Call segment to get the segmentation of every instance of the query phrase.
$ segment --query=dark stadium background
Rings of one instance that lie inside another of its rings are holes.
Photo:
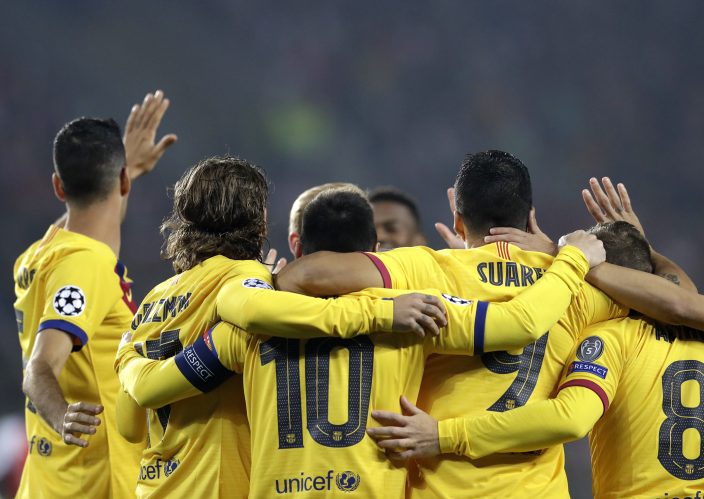
[[[3,346],[0,350],[0,415],[22,411],[20,354],[14,324],[11,268],[15,257],[63,211],[50,190],[52,138],[63,123],[79,115],[112,116],[123,124],[132,103],[160,87],[172,101],[161,131],[178,133],[179,141],[164,157],[156,172],[135,184],[124,232],[122,257],[134,279],[137,299],[171,271],[158,257],[161,240],[156,228],[170,209],[166,190],[189,165],[210,154],[237,153],[264,167],[272,179],[270,242],[286,256],[287,211],[298,192],[314,184],[345,179],[365,187],[392,183],[417,197],[432,246],[442,247],[431,222],[449,220],[445,193],[465,153],[497,147],[518,155],[532,171],[539,222],[553,236],[590,224],[579,194],[591,175],[609,175],[628,184],[636,209],[654,246],[683,265],[698,284],[704,284],[703,236],[701,219],[704,143],[704,37],[701,30],[704,5],[699,1],[549,2],[542,1],[450,2],[446,1],[322,2],[227,1],[191,2],[112,2],[27,0],[0,5],[0,182]],[[569,447],[569,477],[575,497],[590,497],[588,456],[583,445]]]

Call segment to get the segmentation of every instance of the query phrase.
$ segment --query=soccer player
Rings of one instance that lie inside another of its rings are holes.
[[[469,249],[435,251],[421,247],[399,249],[377,254],[374,263],[357,254],[318,253],[289,264],[277,277],[277,284],[283,289],[317,295],[329,295],[379,285],[401,289],[416,289],[433,285],[454,294],[495,302],[506,300],[535,284],[551,261],[549,255],[527,251],[505,243],[485,245],[484,238],[495,225],[526,229],[532,204],[530,177],[526,168],[517,158],[499,151],[488,151],[468,156],[459,172],[455,186],[456,199],[455,229]],[[578,339],[581,329],[590,323],[625,315],[625,311],[596,289],[585,286],[560,322],[523,350],[490,353],[475,344],[475,351],[484,355],[467,358],[455,356],[432,356],[428,360],[417,404],[438,419],[510,410],[535,400],[547,399],[556,387],[561,372]],[[476,462],[465,459],[447,459],[426,463],[422,470],[424,480],[412,491],[415,497],[488,497],[510,493],[516,489],[549,497],[567,495],[567,487],[562,446],[556,446],[541,455],[495,456]]]
[[[426,240],[421,228],[420,214],[416,203],[409,195],[394,187],[377,187],[369,193],[369,200],[372,204],[374,211],[374,220],[381,250],[383,251],[400,247],[426,245]]]
[[[293,203],[290,212],[289,218],[288,237],[289,248],[294,259],[301,257],[301,251],[299,242],[300,237],[303,213],[306,207],[317,195],[326,190],[333,189],[346,189],[357,193],[366,199],[366,195],[356,184],[341,182],[332,182],[311,187],[300,194]]]
[[[251,497],[264,497],[276,494],[349,492],[357,489],[365,497],[404,496],[405,471],[388,463],[364,434],[370,407],[396,407],[400,389],[413,396],[419,387],[425,356],[434,350],[471,354],[475,336],[473,327],[465,327],[466,313],[474,307],[468,300],[444,295],[452,329],[437,338],[423,342],[414,337],[385,335],[359,336],[351,339],[319,338],[306,341],[271,337],[267,333],[305,334],[304,324],[316,322],[316,315],[327,315],[320,301],[310,301],[316,308],[298,308],[298,314],[288,317],[286,301],[294,297],[262,288],[234,310],[228,310],[218,299],[218,312],[225,318],[260,334],[254,335],[225,324],[218,325],[181,354],[170,364],[146,361],[131,351],[128,345],[120,350],[120,376],[126,389],[132,393],[139,388],[129,374],[137,360],[138,382],[151,392],[160,387],[160,403],[177,397],[176,388],[192,395],[187,382],[204,391],[210,387],[194,374],[205,363],[212,372],[224,368],[245,374],[249,420],[252,427],[252,456]],[[304,252],[326,248],[340,251],[371,250],[376,244],[372,212],[365,199],[353,192],[338,189],[322,192],[309,204],[304,213],[300,242]],[[495,345],[502,326],[515,327],[494,315],[486,323],[492,333],[486,344]],[[559,268],[572,260],[567,255],[580,256],[579,250],[567,248],[545,279],[554,281]],[[159,376],[176,365],[185,378]],[[331,396],[330,386],[346,386],[348,394]],[[234,292],[253,279],[243,276],[234,281]],[[135,396],[143,403],[155,404],[156,393],[145,398],[143,393]],[[346,330],[363,333],[371,328],[342,324]],[[521,315],[539,315],[542,303],[530,310],[522,310]],[[319,335],[334,324],[320,324]],[[497,311],[509,308],[522,300],[515,300],[511,305],[497,307]],[[228,283],[221,294],[231,296]],[[277,393],[276,397],[262,397],[261,393]],[[576,234],[570,240],[577,242],[582,235]],[[349,323],[353,316],[341,318]],[[512,342],[505,333],[503,341]],[[385,292],[397,297],[399,292]],[[566,309],[569,299],[560,306]]]
[[[241,377],[233,377],[216,362],[206,356],[196,340],[222,316],[232,321],[248,321],[254,330],[261,318],[264,328],[276,318],[288,318],[289,330],[277,330],[281,336],[348,335],[368,331],[391,331],[438,330],[433,320],[444,321],[439,300],[411,294],[391,301],[368,298],[324,300],[279,293],[277,300],[255,297],[272,288],[270,271],[257,260],[266,236],[267,181],[262,171],[240,158],[208,158],[185,173],[175,187],[173,212],[162,228],[167,235],[164,257],[171,260],[177,275],[158,285],[146,296],[132,323],[135,343],[127,343],[120,351],[116,366],[130,394],[140,406],[149,407],[148,445],[143,454],[137,489],[137,496],[162,497],[191,493],[199,496],[246,497],[249,489],[249,437]],[[137,427],[139,409],[121,397],[120,428],[133,440],[142,440],[144,427]],[[271,397],[253,396],[249,383],[247,398],[264,405]],[[169,359],[173,362],[147,362],[148,368],[136,370],[147,359]],[[159,391],[176,377],[176,386]],[[180,400],[207,391],[196,400]],[[234,312],[228,312],[233,302],[241,304]],[[272,357],[278,369],[285,360]]]
[[[115,426],[115,397],[120,383],[111,368],[112,358],[125,328],[129,326],[134,308],[125,267],[118,259],[120,247],[120,226],[125,213],[131,181],[152,170],[166,148],[176,140],[175,135],[166,135],[158,144],[154,143],[156,130],[169,103],[161,91],[146,96],[143,103],[133,107],[127,122],[123,144],[118,125],[112,120],[80,118],[65,125],[56,136],[53,153],[55,170],[52,181],[56,195],[66,206],[67,213],[61,225],[52,225],[41,240],[34,243],[18,258],[14,267],[16,300],[14,304],[25,368],[23,386],[27,399],[25,415],[29,451],[17,497],[25,498],[130,497],[129,484],[138,471],[139,450],[120,437]]]
[[[404,430],[381,430],[379,436],[398,435],[379,444],[385,447],[400,448],[398,437],[415,444],[414,450],[403,457],[425,457],[441,451],[455,453],[477,459],[496,452],[521,452],[542,448],[582,437],[593,428],[590,438],[592,461],[593,491],[596,498],[645,497],[695,497],[704,493],[704,351],[701,332],[681,327],[666,326],[635,316],[597,324],[585,329],[567,370],[563,374],[557,398],[528,405],[517,410],[474,418],[458,418],[440,422],[439,440],[437,422],[418,412],[415,422],[401,416],[396,422],[405,424]],[[653,272],[649,245],[642,234],[628,222],[618,221],[596,226],[592,231],[603,241],[609,262],[644,272]],[[423,433],[409,434],[413,426],[426,428]]]

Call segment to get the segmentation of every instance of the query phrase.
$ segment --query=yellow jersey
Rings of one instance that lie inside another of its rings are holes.
[[[39,416],[29,400],[26,405],[25,416],[29,451],[17,497],[26,498],[129,497],[133,490],[132,478],[139,468],[139,448],[127,442],[116,432],[115,403],[119,380],[110,367],[122,334],[129,326],[134,308],[131,298],[131,282],[126,276],[125,268],[108,246],[84,235],[51,226],[41,240],[34,243],[17,259],[14,268],[16,301],[14,305],[24,366],[30,357],[38,332],[47,329],[61,330],[71,336],[75,345],[57,380],[67,403],[81,401],[104,405],[104,411],[99,417],[102,421],[95,434],[85,436],[89,443],[87,448],[64,444],[62,438]]]
[[[178,400],[147,410],[148,442],[142,454],[141,467],[133,476],[138,497],[171,497],[189,495],[196,497],[247,497],[249,485],[250,450],[249,433],[244,404],[244,396],[241,378],[221,374],[216,378],[211,379],[212,389],[197,399]],[[253,261],[235,261],[222,256],[215,256],[190,269],[159,284],[148,293],[139,307],[131,325],[135,352],[144,358],[159,360],[171,358],[182,352],[184,347],[190,345],[218,320],[215,301],[219,290],[232,278],[244,275],[269,285],[271,279],[269,271],[260,263]]]
[[[249,332],[222,322],[169,362],[147,361],[128,344],[121,348],[117,358],[124,387],[139,400],[174,400],[195,394],[192,386],[205,392],[220,374],[232,371],[243,373],[248,416],[252,433],[252,461],[250,496],[294,495],[303,497],[338,494],[342,496],[354,491],[362,497],[404,497],[407,470],[393,466],[365,434],[372,409],[399,410],[399,394],[416,400],[426,356],[435,352],[472,354],[478,343],[493,345],[510,343],[511,331],[517,329],[515,317],[554,316],[543,324],[553,325],[560,313],[549,307],[541,312],[540,305],[525,309],[524,298],[494,307],[456,296],[430,291],[445,300],[449,326],[439,337],[421,340],[412,335],[380,334],[348,338],[354,334],[390,329],[389,299],[403,293],[390,290],[371,290],[346,297],[324,300],[268,290],[263,278],[243,275],[226,283],[219,293],[217,310],[221,317],[247,328]],[[564,292],[554,306],[566,308],[577,291],[588,265],[577,249],[567,249],[543,284]],[[266,333],[304,336],[308,339],[275,338]],[[328,333],[341,337],[310,338]],[[364,310],[372,311],[378,319],[369,318]],[[331,397],[331,387],[342,387]],[[157,391],[161,393],[145,395],[144,391]],[[277,396],[262,397],[266,392]]]
[[[614,304],[606,295],[586,284],[560,321],[535,342],[522,349],[488,353],[468,358],[452,356],[432,356],[428,360],[417,404],[438,420],[511,410],[536,400],[547,399],[556,389],[560,374],[576,343],[581,329],[590,323],[625,315],[626,311]],[[397,289],[417,288],[431,285],[460,295],[491,301],[505,301],[520,293],[540,279],[554,259],[546,254],[524,251],[514,245],[496,243],[469,250],[448,250],[434,251],[424,247],[404,248],[376,254],[378,268],[387,285]],[[411,497],[500,497],[518,490],[525,495],[535,494],[544,497],[568,497],[568,490],[564,467],[563,447],[559,445],[537,454],[496,455],[473,461],[463,456],[448,456],[419,463],[418,475],[412,475]],[[440,434],[441,441],[448,436]]]
[[[646,497],[651,498],[704,497],[704,337],[701,332],[679,327],[655,325],[643,320],[624,318],[593,326],[586,330],[561,383],[561,388],[579,386],[592,390],[601,398],[605,413],[596,424],[590,436],[594,495],[598,498]]]

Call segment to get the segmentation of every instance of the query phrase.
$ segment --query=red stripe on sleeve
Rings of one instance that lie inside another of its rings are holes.
[[[383,281],[384,288],[390,289],[392,288],[392,284],[389,272],[383,262],[375,255],[371,253],[363,252],[363,254],[369,258],[376,267],[380,273]]]
[[[509,243],[506,242],[505,245],[506,258],[509,260],[511,260],[510,250]]]
[[[577,379],[566,382],[559,387],[558,392],[565,388],[569,387],[578,386],[583,387],[589,389],[598,395],[604,407],[603,411],[604,413],[608,410],[609,404],[608,397],[603,389],[599,385],[594,382],[587,380]]]

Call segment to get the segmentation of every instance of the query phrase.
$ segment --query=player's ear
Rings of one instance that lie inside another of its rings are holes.
[[[131,181],[127,172],[127,168],[123,167],[120,172],[120,194],[122,197],[126,196],[129,192],[131,188]]]
[[[55,195],[61,202],[66,202],[65,195],[62,183],[60,178],[57,173],[54,172],[52,175],[52,183]]]
[[[466,241],[466,234],[465,230],[464,223],[460,214],[456,211],[454,211],[453,227],[457,235],[464,241]]]
[[[380,250],[381,244],[382,243],[378,242],[376,243],[375,243],[373,252],[379,252]]]
[[[301,239],[296,239],[292,253],[293,253],[295,259],[301,258],[302,254],[302,246],[300,240]]]
[[[299,233],[295,232],[291,232],[288,236],[288,241],[289,249],[294,258],[297,258],[296,253],[296,243],[299,241],[300,237]]]

